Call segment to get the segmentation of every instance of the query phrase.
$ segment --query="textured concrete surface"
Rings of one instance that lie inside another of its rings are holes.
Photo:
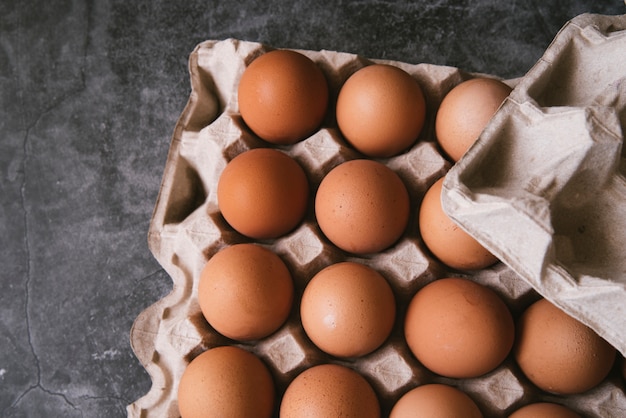
[[[335,50],[358,53],[368,57],[450,65],[509,78],[521,76],[535,63],[564,22],[582,12],[626,14],[626,7],[622,1],[414,1],[270,1],[264,2],[91,0],[27,1],[7,0],[0,5],[0,417],[125,417],[126,406],[150,389],[150,379],[132,353],[128,336],[133,320],[142,310],[171,291],[171,280],[150,255],[146,242],[148,224],[158,191],[172,130],[189,94],[187,56],[202,40],[230,38],[265,42],[277,47]]]

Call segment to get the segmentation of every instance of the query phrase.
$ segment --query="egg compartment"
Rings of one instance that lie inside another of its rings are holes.
[[[131,331],[131,346],[153,380],[149,393],[128,406],[128,417],[178,417],[177,394],[178,382],[189,361],[207,348],[228,344],[241,346],[262,358],[274,376],[279,398],[295,375],[312,365],[329,362],[346,365],[362,373],[377,391],[385,417],[398,397],[416,385],[439,382],[459,387],[473,398],[487,417],[501,416],[532,400],[556,399],[590,416],[623,416],[626,409],[622,381],[615,372],[601,386],[585,394],[564,398],[552,397],[534,388],[519,371],[510,357],[495,371],[475,379],[448,379],[435,375],[420,365],[410,353],[403,336],[402,323],[407,303],[417,290],[432,280],[450,275],[467,276],[495,290],[516,315],[537,296],[536,291],[504,263],[470,274],[448,270],[425,251],[417,230],[417,208],[426,189],[450,169],[451,164],[442,156],[434,140],[434,116],[439,103],[447,91],[471,75],[450,67],[371,60],[350,54],[325,51],[300,51],[317,62],[329,80],[331,104],[344,80],[357,69],[372,62],[381,62],[399,66],[418,79],[426,95],[427,111],[425,126],[418,142],[404,154],[381,161],[396,171],[407,185],[411,198],[411,223],[398,243],[384,252],[364,257],[355,257],[336,248],[325,239],[315,222],[312,204],[303,223],[287,236],[257,243],[273,250],[285,261],[294,278],[296,296],[290,317],[277,332],[259,341],[242,343],[229,340],[212,329],[202,316],[197,300],[197,282],[202,268],[211,255],[227,245],[252,241],[233,231],[220,215],[215,194],[217,181],[228,161],[247,149],[270,146],[250,133],[237,110],[237,82],[246,66],[257,56],[272,48],[260,44],[229,39],[222,41],[208,41],[199,45],[190,56],[191,93],[189,101],[176,125],[165,168],[162,185],[152,218],[148,238],[151,251],[173,280],[173,291],[140,314]],[[398,308],[395,326],[387,342],[373,353],[357,359],[338,359],[323,353],[308,340],[299,320],[299,298],[311,277],[327,265],[344,260],[358,261],[374,268],[385,276],[393,288]],[[308,174],[313,196],[324,174],[339,163],[361,156],[343,142],[333,117],[335,107],[331,106],[322,127],[309,138],[290,147],[277,147],[297,160]]]
[[[626,16],[605,16],[585,14],[570,21],[559,32],[542,57],[519,83],[483,132],[475,145],[449,173],[444,184],[443,199],[444,208],[452,218],[528,282],[542,295],[596,331],[624,355],[626,351],[626,263],[623,250],[626,239],[626,188],[623,139],[626,123]]]

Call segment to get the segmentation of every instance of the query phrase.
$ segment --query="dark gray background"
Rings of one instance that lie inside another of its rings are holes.
[[[235,38],[268,43],[272,46],[347,51],[370,57],[450,65],[509,78],[521,76],[535,63],[563,24],[582,12],[626,14],[624,1],[510,1],[488,0],[464,1],[348,1],[324,2],[319,0],[295,1],[174,1],[80,0],[42,1],[4,0],[0,6],[0,417],[124,417],[127,405],[150,390],[150,379],[129,348],[129,329],[138,313],[171,291],[171,280],[149,253],[146,241],[147,229],[158,191],[173,128],[190,92],[187,70],[187,56],[201,40]]]

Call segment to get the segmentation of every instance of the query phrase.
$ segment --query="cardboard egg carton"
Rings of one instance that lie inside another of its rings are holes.
[[[238,111],[237,96],[238,81],[247,65],[255,58],[272,48],[262,44],[229,39],[201,43],[191,54],[189,64],[192,89],[188,103],[176,124],[164,172],[162,184],[151,222],[148,238],[150,251],[173,279],[173,291],[139,315],[131,329],[131,345],[153,381],[150,391],[127,407],[129,417],[178,417],[177,392],[179,380],[188,363],[201,352],[215,346],[228,344],[240,346],[258,355],[269,368],[274,378],[279,398],[293,378],[312,365],[329,362],[346,365],[360,372],[377,392],[384,417],[403,393],[418,385],[437,382],[453,385],[468,393],[487,417],[503,416],[534,400],[556,400],[592,417],[621,417],[626,415],[624,384],[617,370],[599,386],[584,394],[564,398],[546,394],[533,387],[518,370],[511,356],[496,370],[475,379],[447,379],[431,373],[412,356],[403,337],[403,316],[409,300],[417,290],[433,280],[447,276],[466,276],[495,290],[516,316],[543,290],[503,262],[477,272],[452,272],[430,255],[420,238],[417,226],[419,204],[427,188],[452,168],[462,180],[470,177],[443,157],[435,141],[434,120],[439,103],[451,88],[473,75],[452,67],[369,59],[348,53],[299,50],[317,63],[326,75],[330,89],[330,108],[320,129],[304,141],[279,149],[297,160],[307,172],[312,189],[316,189],[324,175],[341,162],[362,157],[343,141],[334,119],[334,102],[344,81],[359,68],[374,62],[395,65],[405,70],[419,81],[426,98],[427,112],[425,126],[416,144],[404,154],[381,161],[398,173],[407,186],[411,199],[411,219],[405,233],[395,245],[380,253],[360,257],[340,251],[324,237],[315,221],[312,202],[303,223],[292,232],[275,240],[253,241],[237,233],[225,222],[218,209],[216,193],[218,179],[227,162],[246,149],[271,146],[259,139],[247,128]],[[255,242],[276,252],[291,270],[296,288],[296,296],[289,320],[276,333],[257,341],[244,343],[230,340],[213,330],[202,316],[197,299],[197,288],[200,272],[209,258],[223,247],[241,242]],[[392,286],[399,309],[392,335],[384,345],[369,355],[354,359],[334,358],[315,347],[307,337],[299,321],[299,298],[311,277],[329,264],[345,260],[355,261],[371,266],[383,274]],[[451,203],[464,203],[466,195],[452,195]],[[506,81],[512,86],[527,79]],[[473,167],[464,162],[458,165],[468,170]],[[476,146],[471,155],[482,149]]]

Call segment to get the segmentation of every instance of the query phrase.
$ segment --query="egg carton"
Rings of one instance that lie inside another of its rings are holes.
[[[303,223],[291,233],[273,240],[253,241],[237,233],[225,222],[218,209],[216,191],[220,174],[228,162],[241,152],[258,147],[274,147],[259,139],[247,128],[238,111],[237,96],[238,81],[247,64],[273,47],[259,43],[228,39],[200,43],[190,55],[189,67],[192,89],[188,103],[175,126],[158,199],[153,214],[148,235],[149,249],[173,280],[173,291],[140,314],[131,328],[131,344],[136,355],[151,377],[152,386],[149,392],[127,407],[128,417],[178,417],[177,390],[181,375],[190,361],[203,351],[219,345],[237,345],[258,355],[273,374],[279,399],[289,383],[302,371],[316,364],[332,363],[345,365],[361,373],[377,392],[381,405],[382,416],[386,416],[400,396],[413,387],[428,383],[444,383],[457,387],[471,396],[486,417],[504,416],[530,401],[557,401],[591,417],[621,417],[626,415],[626,399],[623,381],[616,370],[599,386],[583,394],[565,397],[547,394],[535,388],[521,373],[510,355],[498,368],[483,376],[471,379],[450,379],[433,374],[419,363],[410,352],[402,334],[404,313],[412,295],[429,282],[445,276],[469,277],[497,292],[516,316],[541,294],[514,269],[503,263],[475,272],[452,271],[431,256],[419,236],[417,222],[419,204],[427,188],[453,168],[436,144],[434,130],[435,112],[446,93],[463,80],[476,76],[453,67],[370,59],[343,52],[298,50],[318,64],[328,79],[330,91],[330,108],[320,129],[308,138],[294,145],[277,147],[300,163],[307,173],[311,187],[315,190],[326,173],[342,162],[362,156],[346,144],[337,128],[333,104],[344,81],[359,68],[372,63],[385,63],[400,67],[418,80],[424,92],[427,109],[425,125],[417,142],[406,153],[380,161],[394,170],[404,180],[411,198],[411,219],[405,233],[395,245],[382,252],[366,256],[357,256],[341,251],[326,239],[315,222],[312,202]],[[254,242],[276,252],[292,272],[296,291],[294,306],[286,323],[275,333],[257,341],[244,343],[230,340],[213,330],[201,314],[197,296],[197,286],[201,270],[210,257],[224,247],[241,242]],[[391,336],[378,350],[355,359],[337,359],[316,348],[306,336],[299,319],[299,298],[311,277],[326,266],[341,261],[356,261],[372,267],[384,275],[393,288],[399,310]],[[504,80],[513,87],[522,80]]]

